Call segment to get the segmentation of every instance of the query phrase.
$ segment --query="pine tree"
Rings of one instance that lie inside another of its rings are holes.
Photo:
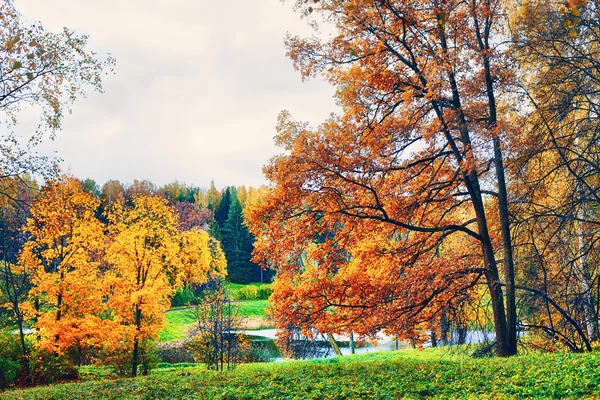
[[[223,229],[225,223],[228,217],[231,201],[232,197],[237,197],[237,193],[231,193],[236,191],[234,187],[228,187],[223,190],[220,201],[218,207],[215,212],[215,219],[218,223],[221,229]]]
[[[236,192],[235,187],[225,193],[230,193],[230,205],[227,217],[222,230],[224,251],[228,262],[228,274],[229,278],[232,282],[243,283],[249,283],[252,279],[251,272],[253,264],[250,261],[252,248],[251,247],[252,239],[247,228],[244,224],[243,211]]]

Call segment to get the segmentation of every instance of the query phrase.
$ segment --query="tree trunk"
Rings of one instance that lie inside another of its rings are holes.
[[[336,342],[332,334],[328,333],[327,336],[329,341],[332,346],[333,349],[337,356],[341,356],[343,355]]]
[[[493,137],[494,155],[494,161],[498,186],[498,196],[500,220],[501,224],[503,252],[503,262],[506,291],[507,336],[507,350],[512,354],[517,354],[517,323],[516,300],[514,273],[514,266],[513,249],[510,231],[510,227],[507,192],[505,178],[502,153],[499,138]]]
[[[440,329],[441,333],[440,338],[442,345],[446,346],[449,342],[448,341],[448,330],[449,330],[447,318],[446,311],[444,308],[441,312],[440,321]]]
[[[584,208],[586,204],[582,204],[577,214],[579,221],[576,221],[578,237],[578,242],[579,264],[580,270],[578,274],[581,291],[582,300],[584,312],[584,323],[589,340],[594,341],[598,339],[598,322],[597,315],[594,308],[594,300],[592,292],[592,288],[590,272],[590,267],[588,257],[588,250],[582,221],[587,217]],[[580,199],[584,194],[580,193]]]
[[[141,315],[142,313],[138,303],[136,305],[135,316],[136,330],[136,334],[134,340],[134,345],[132,363],[132,376],[135,377],[137,376],[137,369],[139,362],[139,337],[141,329]]]

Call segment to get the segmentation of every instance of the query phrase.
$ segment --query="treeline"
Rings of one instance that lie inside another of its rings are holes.
[[[206,284],[230,276],[240,282],[270,278],[250,261],[253,239],[244,224],[243,206],[257,202],[265,189],[227,187],[220,193],[213,184],[209,189],[192,188],[175,183],[159,188],[147,181],[135,181],[130,186],[111,181],[100,187],[90,180],[81,181],[69,176],[61,176],[47,181],[40,187],[26,176],[1,179],[0,226],[0,313],[3,327],[14,329],[17,334],[8,333],[0,336],[3,346],[0,352],[0,385],[45,383],[77,376],[75,365],[97,363],[113,365],[119,371],[135,376],[140,368],[147,372],[153,358],[153,343],[163,325],[165,313],[176,298],[186,304],[185,293],[197,294]],[[27,335],[30,328],[36,335]]]
[[[205,230],[221,243],[227,259],[228,280],[235,283],[268,282],[272,279],[274,272],[270,270],[264,270],[251,260],[255,237],[248,231],[244,215],[248,206],[258,203],[267,191],[266,187],[227,186],[219,191],[213,182],[206,188],[191,186],[175,181],[163,186],[158,186],[147,180],[135,180],[130,184],[123,184],[117,180],[111,180],[100,186],[92,179],[82,180],[83,190],[90,193],[100,201],[99,215],[113,203],[123,201],[127,203],[140,196],[158,196],[166,199],[170,205],[174,207],[178,216],[180,229],[189,229],[193,227]]]

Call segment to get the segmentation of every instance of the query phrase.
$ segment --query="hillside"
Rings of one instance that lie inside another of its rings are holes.
[[[415,350],[308,361],[292,361],[281,363],[244,365],[230,373],[216,373],[199,366],[174,366],[153,371],[152,375],[135,379],[100,380],[0,393],[0,399],[116,399],[216,398],[233,399],[330,399],[465,398],[600,398],[600,352],[580,355],[568,354],[533,354],[505,359],[496,358],[474,359],[438,350],[414,351]]]

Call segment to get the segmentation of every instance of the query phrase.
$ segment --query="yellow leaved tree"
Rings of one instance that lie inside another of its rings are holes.
[[[131,365],[132,376],[136,376],[140,358],[140,351],[151,339],[155,338],[164,321],[165,313],[170,308],[170,299],[176,290],[185,282],[199,284],[205,283],[210,277],[225,276],[225,264],[220,247],[216,247],[206,232],[195,230],[180,233],[177,228],[177,218],[164,198],[149,196],[139,196],[133,200],[133,207],[115,207],[109,217],[111,229],[112,241],[108,249],[106,258],[111,267],[109,274],[111,293],[108,300],[108,304],[113,321],[119,324],[120,329],[114,330],[115,340],[111,341],[114,345],[123,345],[132,352]]]
[[[99,346],[104,331],[100,315],[104,307],[103,278],[100,267],[105,242],[103,225],[95,218],[94,212],[99,203],[93,196],[83,191],[80,182],[69,176],[63,176],[48,182],[41,190],[40,196],[32,204],[25,231],[29,236],[19,256],[19,262],[23,268],[32,271],[31,310],[40,339],[40,348],[58,354],[75,348],[81,361],[82,352],[87,348]]]

